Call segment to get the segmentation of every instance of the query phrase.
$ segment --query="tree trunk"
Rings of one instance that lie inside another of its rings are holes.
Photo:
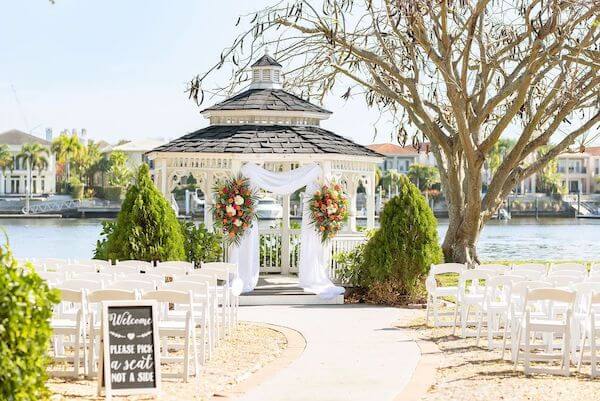
[[[446,262],[451,262],[471,264],[475,264],[480,262],[478,257],[476,245],[481,231],[482,226],[481,218],[475,218],[472,214],[464,213],[456,215],[449,208],[449,226],[444,239],[442,247]]]

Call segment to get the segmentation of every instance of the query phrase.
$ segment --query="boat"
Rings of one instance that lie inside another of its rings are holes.
[[[283,209],[281,205],[277,203],[276,199],[271,197],[264,197],[259,199],[256,210],[259,219],[281,219],[283,216]]]

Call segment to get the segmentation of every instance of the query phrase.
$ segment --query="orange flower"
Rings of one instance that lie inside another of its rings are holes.
[[[243,226],[244,229],[247,229],[249,227],[248,224],[244,223]]]
[[[223,224],[227,224],[227,219],[223,219]]]
[[[323,231],[321,232],[325,231],[325,227],[324,226],[320,226],[320,231]]]
[[[235,232],[229,232],[228,236],[231,238],[233,238],[235,236]]]
[[[233,203],[233,198],[228,198],[227,202],[229,203]]]

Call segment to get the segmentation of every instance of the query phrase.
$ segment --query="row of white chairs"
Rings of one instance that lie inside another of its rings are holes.
[[[50,284],[63,294],[62,302],[56,309],[52,324],[55,337],[53,350],[56,361],[66,360],[73,365],[73,370],[49,372],[55,375],[65,375],[79,376],[81,364],[85,375],[91,376],[95,375],[98,351],[97,337],[99,328],[98,315],[99,302],[109,300],[153,299],[161,303],[161,320],[159,324],[163,362],[180,360],[184,363],[180,377],[187,381],[191,367],[197,375],[197,366],[210,358],[219,339],[230,332],[237,323],[239,300],[233,284],[237,276],[237,265],[225,263],[206,263],[200,268],[186,273],[182,270],[168,276],[137,272],[123,273],[117,277],[103,277],[104,273],[86,273],[91,277],[83,278],[66,278],[62,281],[53,276]],[[184,349],[183,359],[169,356],[168,349]],[[183,338],[184,343],[175,345],[167,343],[170,337]],[[65,356],[65,346],[71,346],[73,355]],[[196,348],[198,343],[200,347],[199,355]],[[175,307],[168,309],[169,303]]]
[[[600,279],[582,274],[575,266],[553,266],[551,270],[530,268],[497,265],[477,266],[472,270],[461,264],[432,265],[426,284],[428,293],[427,306],[427,324],[431,310],[434,316],[434,326],[453,326],[454,332],[460,323],[462,337],[468,336],[467,327],[471,324],[477,328],[472,334],[476,336],[478,344],[484,322],[487,329],[488,347],[492,349],[498,347],[494,343],[494,336],[501,335],[503,355],[510,332],[513,361],[518,362],[523,338],[529,338],[520,331],[528,316],[525,312],[530,310],[529,301],[545,304],[553,304],[551,308],[544,309],[545,314],[536,316],[545,322],[539,325],[530,319],[526,325],[528,333],[543,331],[548,328],[559,328],[557,332],[543,335],[548,350],[554,349],[551,339],[558,333],[564,341],[560,357],[564,360],[560,373],[569,374],[568,356],[575,362],[578,351],[580,368],[585,349],[590,351],[592,366],[592,375],[597,375],[595,337],[596,333],[594,320],[600,309],[592,301],[596,293],[600,293]],[[458,286],[438,286],[437,275],[458,274]],[[453,312],[443,313],[439,311],[440,300],[451,296],[456,302]],[[530,344],[524,353],[526,373],[534,372],[529,363],[535,357]],[[453,316],[452,321],[443,322],[440,318],[443,314]],[[469,321],[472,308],[477,312],[475,321]],[[533,290],[540,290],[537,294],[528,294]],[[586,346],[586,339],[590,344]],[[544,296],[549,298],[542,300]]]

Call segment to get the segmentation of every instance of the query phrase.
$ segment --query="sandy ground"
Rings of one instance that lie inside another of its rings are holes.
[[[212,358],[201,369],[200,377],[196,379],[192,377],[188,383],[184,383],[181,379],[166,378],[162,380],[163,393],[159,399],[163,401],[209,400],[212,395],[217,395],[249,377],[253,373],[279,356],[287,344],[285,336],[274,330],[264,327],[247,323],[240,323],[239,327],[229,336],[221,340]],[[96,380],[53,378],[48,381],[48,386],[53,394],[52,401],[67,400],[103,400],[103,397],[96,397]],[[150,396],[132,396],[118,397],[117,400],[141,400],[152,399]],[[163,369],[171,370],[172,366],[163,366]]]
[[[600,399],[600,378],[591,379],[589,375],[589,364],[584,366],[581,374],[577,373],[575,367],[571,368],[572,375],[568,377],[549,375],[524,376],[521,366],[513,372],[513,364],[508,360],[501,360],[501,350],[488,351],[486,339],[480,343],[480,347],[476,347],[476,339],[468,337],[464,339],[452,335],[452,328],[425,328],[425,311],[415,310],[414,320],[399,323],[399,327],[409,327],[415,330],[417,338],[435,342],[442,352],[442,360],[435,379],[435,383],[429,390],[423,401],[480,401],[492,401],[496,400],[511,401],[537,400],[544,401],[583,401]],[[509,351],[504,356],[509,359]]]

